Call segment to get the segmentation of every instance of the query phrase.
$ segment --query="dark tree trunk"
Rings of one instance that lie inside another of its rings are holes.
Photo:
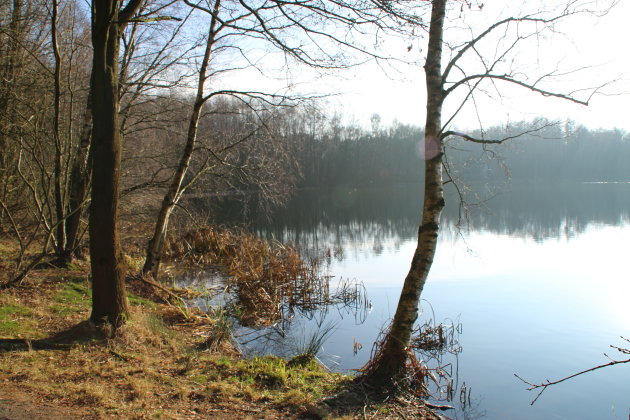
[[[121,262],[122,254],[117,229],[120,169],[122,146],[118,120],[119,99],[118,94],[118,59],[120,34],[125,24],[139,7],[141,0],[131,0],[124,9],[120,9],[118,0],[94,0],[92,4],[92,26],[93,64],[91,82],[93,117],[93,134],[92,138],[93,156],[91,204],[89,222],[91,267],[92,279],[92,309],[91,320],[96,323],[109,323],[116,327],[124,323],[128,316],[128,305],[125,291],[124,274]]]
[[[401,379],[405,372],[411,335],[418,315],[418,308],[421,294],[431,267],[437,245],[440,215],[444,205],[442,181],[442,159],[443,147],[441,137],[441,111],[444,98],[444,93],[441,69],[443,26],[447,0],[433,0],[427,56],[425,66],[427,93],[427,109],[424,152],[425,156],[425,180],[422,218],[418,233],[418,243],[412,260],[410,269],[405,279],[396,312],[385,340],[381,347],[376,359],[372,361],[366,374],[368,382],[378,387],[387,387]]]
[[[79,146],[77,153],[74,159],[69,181],[68,194],[69,205],[66,232],[66,247],[62,258],[66,264],[71,263],[74,256],[79,256],[77,252],[79,246],[81,221],[90,182],[91,164],[90,156],[92,129],[92,97],[89,93],[84,117],[83,126],[80,133]]]
[[[9,24],[7,40],[8,44],[5,57],[0,57],[2,67],[0,73],[0,171],[6,171],[8,163],[6,155],[7,145],[7,138],[13,135],[14,130],[13,125],[10,121],[12,117],[13,113],[11,105],[15,84],[16,74],[18,73],[19,59],[20,41],[23,35],[20,23],[25,17],[23,14],[23,0],[13,0],[12,7],[11,19]]]
[[[56,223],[55,246],[57,258],[61,260],[66,248],[66,227],[65,204],[63,193],[63,177],[62,170],[63,148],[61,143],[60,122],[61,82],[61,59],[59,48],[57,32],[58,14],[58,0],[53,0],[51,12],[51,39],[54,57],[54,101],[53,124],[53,134],[55,147],[54,190]]]

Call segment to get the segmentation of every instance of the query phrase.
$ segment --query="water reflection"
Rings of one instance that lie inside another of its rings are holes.
[[[458,209],[451,195],[443,219],[443,227],[433,268],[422,296],[436,308],[432,319],[456,318],[459,314],[465,328],[460,337],[463,351],[456,356],[458,364],[454,372],[462,381],[460,388],[472,389],[472,408],[451,415],[460,418],[473,418],[484,411],[489,419],[604,419],[629,418],[630,365],[598,373],[551,390],[531,408],[531,397],[514,377],[514,372],[534,378],[561,377],[599,363],[609,344],[615,343],[619,335],[630,336],[630,320],[627,242],[630,232],[630,184],[576,184],[572,185],[513,185],[512,192],[499,195],[471,213],[468,231],[458,230]],[[356,279],[365,285],[371,306],[360,318],[351,311],[329,308],[327,312],[305,318],[296,312],[291,325],[281,328],[287,339],[260,345],[259,351],[273,348],[280,354],[312,331],[334,322],[334,331],[324,345],[321,355],[325,362],[343,371],[359,368],[369,359],[371,345],[390,320],[413,252],[420,211],[420,190],[418,186],[401,186],[396,188],[365,190],[345,189],[323,192],[305,192],[286,209],[275,215],[270,223],[253,225],[262,235],[298,244],[303,250],[334,249],[330,270],[334,282],[341,277]]]
[[[365,251],[370,249],[373,255],[379,255],[387,251],[397,251],[405,241],[415,238],[420,215],[422,185],[400,185],[387,188],[359,189],[349,188],[300,192],[287,206],[272,215],[271,222],[255,223],[253,227],[263,236],[293,243],[306,250],[330,246],[350,252],[359,248]],[[571,238],[585,231],[588,225],[597,224],[617,226],[630,220],[630,184],[567,184],[559,185],[519,184],[472,208],[467,221],[461,221],[457,198],[451,188],[446,191],[447,206],[442,215],[442,235],[447,238],[459,235],[459,229],[474,231],[486,231],[498,234],[524,238],[540,242],[546,239]]]

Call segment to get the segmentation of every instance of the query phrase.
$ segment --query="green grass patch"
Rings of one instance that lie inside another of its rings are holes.
[[[160,306],[158,304],[152,301],[145,298],[134,295],[135,294],[128,293],[128,299],[130,304],[136,306],[144,306],[148,307],[152,309],[156,309]]]
[[[189,378],[200,384],[208,383],[208,393],[226,396],[240,395],[255,401],[271,401],[275,404],[298,409],[305,407],[321,398],[334,392],[351,380],[349,377],[331,372],[314,360],[302,365],[292,365],[282,358],[270,356],[260,356],[248,360],[244,359],[236,360],[223,357],[207,358],[200,358],[195,361],[197,366],[189,371]]]
[[[34,325],[33,320],[29,318],[33,315],[32,310],[25,306],[17,304],[3,304],[0,308],[0,336],[10,337],[27,336],[34,332]]]
[[[61,316],[68,316],[89,310],[90,305],[91,291],[88,287],[87,283],[83,281],[70,281],[61,285],[61,289],[54,293],[53,301],[50,307],[51,311]]]
[[[31,309],[25,306],[16,304],[5,304],[0,307],[0,323],[7,317],[12,316],[27,316],[33,313],[32,312]]]

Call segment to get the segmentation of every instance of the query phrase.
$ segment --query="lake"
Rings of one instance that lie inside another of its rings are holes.
[[[435,261],[424,291],[420,323],[430,319],[442,323],[459,325],[461,332],[455,335],[462,352],[445,355],[442,364],[450,364],[456,384],[470,390],[471,405],[448,413],[454,418],[519,419],[629,419],[630,409],[630,363],[602,369],[548,388],[533,406],[529,404],[535,396],[514,374],[535,383],[558,379],[609,361],[604,354],[620,359],[624,357],[609,345],[630,347],[620,336],[630,338],[630,259],[627,252],[630,239],[630,183],[594,183],[565,185],[514,185],[471,212],[467,224],[461,222],[455,195],[449,192]],[[395,187],[365,189],[341,188],[325,191],[303,191],[284,209],[275,214],[270,222],[253,226],[261,235],[297,244],[307,253],[329,248],[335,251],[329,269],[333,285],[341,279],[354,279],[364,285],[370,305],[358,311],[333,307],[319,313],[297,314],[281,338],[249,341],[257,333],[242,328],[239,333],[247,351],[289,354],[317,328],[334,328],[318,357],[333,369],[345,372],[360,368],[369,360],[372,344],[391,318],[414,250],[421,205],[421,186],[407,185]],[[452,404],[459,406],[458,396]]]

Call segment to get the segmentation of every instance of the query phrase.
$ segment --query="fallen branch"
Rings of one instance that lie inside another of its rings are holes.
[[[164,292],[178,301],[184,303],[184,299],[179,296],[167,288],[149,279],[149,278],[145,276],[140,275],[138,276],[134,276],[131,278],[139,280],[147,284]]]
[[[442,411],[454,409],[454,407],[449,405],[440,405],[429,403],[428,402],[424,405],[428,408],[436,410],[442,410]]]

